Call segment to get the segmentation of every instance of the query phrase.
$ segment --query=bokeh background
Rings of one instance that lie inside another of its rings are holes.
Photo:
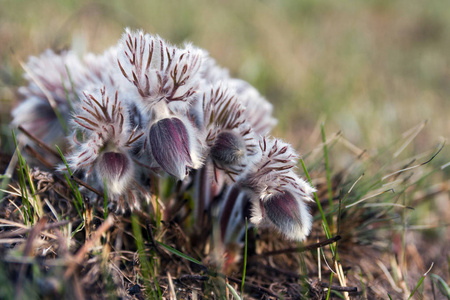
[[[100,52],[117,42],[126,26],[157,34],[174,43],[189,41],[206,50],[223,66],[228,68],[233,76],[249,81],[274,104],[279,123],[275,133],[302,149],[311,149],[317,124],[324,121],[328,133],[341,131],[348,140],[362,148],[378,147],[398,138],[400,134],[423,121],[428,120],[425,130],[412,145],[412,153],[428,148],[441,136],[448,137],[450,126],[450,2],[437,0],[423,1],[388,1],[380,0],[358,1],[305,0],[267,1],[191,1],[46,1],[24,0],[10,1],[0,0],[0,87],[2,136],[9,135],[9,112],[17,101],[17,87],[24,83],[19,61],[26,61],[30,55],[38,55],[48,48],[59,50],[71,48],[82,53],[87,51]]]
[[[301,153],[307,154],[320,145],[320,124],[324,123],[328,137],[340,132],[348,144],[330,149],[330,165],[335,173],[356,159],[355,149],[367,149],[370,154],[407,137],[401,134],[427,120],[426,125],[401,154],[400,158],[405,159],[434,148],[438,142],[450,136],[450,2],[442,0],[402,0],[398,1],[380,0],[353,1],[349,0],[284,0],[258,1],[254,0],[120,1],[116,0],[76,1],[0,0],[0,153],[11,153],[13,148],[9,124],[11,109],[21,100],[16,89],[25,83],[20,62],[26,62],[29,56],[37,56],[49,48],[56,50],[73,49],[81,54],[89,51],[99,53],[118,42],[125,27],[144,30],[174,43],[189,41],[204,49],[234,76],[250,82],[274,105],[274,113],[279,122],[274,134],[293,144]],[[415,212],[417,223],[441,223],[446,232],[434,247],[423,244],[427,264],[438,256],[449,256],[441,251],[448,248],[449,194],[445,192],[428,210]],[[448,192],[450,168],[444,168],[436,180]],[[434,159],[435,166],[442,166],[450,161],[448,146]],[[442,270],[441,276],[448,278],[448,273]]]

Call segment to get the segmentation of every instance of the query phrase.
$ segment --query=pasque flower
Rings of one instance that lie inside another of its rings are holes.
[[[102,54],[96,55],[89,53],[80,58],[72,51],[63,51],[59,55],[48,49],[40,57],[31,57],[24,67],[26,72],[24,77],[28,82],[28,86],[20,87],[19,92],[24,98],[23,102],[12,111],[13,119],[12,124],[16,126],[20,125],[36,137],[51,145],[62,141],[65,135],[64,128],[74,106],[78,105],[83,90],[90,89],[96,89],[104,85],[111,89],[120,89],[122,77],[118,75],[118,67],[116,63],[117,52],[114,47],[107,50]]]
[[[262,97],[256,89],[244,80],[236,79],[230,79],[229,84],[234,90],[241,104],[246,108],[244,112],[243,116],[251,125],[253,131],[259,135],[264,136],[268,134],[277,123],[277,120],[272,116],[273,106],[266,99]]]
[[[181,106],[186,109],[196,92],[200,83],[199,77],[204,55],[204,51],[187,44],[182,49],[171,45],[158,36],[152,36],[141,31],[133,32],[127,29],[119,44],[120,52],[118,60],[118,64],[123,75],[127,79],[135,86],[141,98],[143,106],[149,110],[160,101],[166,102],[172,110],[179,110]],[[177,104],[169,105],[174,102]]]
[[[194,189],[193,194],[198,196],[193,209],[195,218],[203,218],[202,214],[211,212],[211,206],[215,207],[221,230],[221,239],[224,244],[231,243],[237,244],[242,234],[242,220],[248,203],[252,205],[252,222],[259,226],[267,225],[275,228],[291,239],[302,240],[308,235],[311,227],[311,218],[307,204],[314,189],[294,172],[298,157],[291,146],[279,140],[267,137],[276,122],[272,115],[272,105],[247,82],[233,78],[210,57],[207,52],[188,43],[181,46],[173,46],[160,37],[126,29],[118,44],[99,55],[89,54],[79,57],[70,51],[57,54],[51,51],[30,59],[26,65],[28,85],[19,90],[26,100],[13,111],[13,125],[20,125],[45,142],[52,144],[65,134],[60,120],[72,119],[67,128],[70,134],[70,150],[66,156],[71,170],[99,190],[106,187],[108,196],[122,208],[139,209],[141,198],[150,198],[147,189],[154,172],[171,175]],[[195,222],[201,227],[204,222]],[[198,170],[193,176],[191,170]]]
[[[206,133],[206,143],[209,147],[209,155],[215,167],[223,171],[234,181],[234,177],[243,172],[246,168],[252,157],[255,153],[256,141],[251,125],[247,122],[244,116],[246,108],[241,104],[237,96],[232,89],[229,89],[221,83],[211,87],[209,91],[203,93],[203,123]]]
[[[276,228],[288,238],[298,240],[303,240],[309,234],[311,227],[312,219],[306,203],[311,200],[311,195],[316,190],[307,183],[296,174],[293,170],[297,163],[298,156],[291,146],[279,140],[262,138],[260,142],[259,153],[260,158],[251,168],[241,182],[251,195],[253,204],[251,221],[258,225],[267,225]]]
[[[67,120],[70,114],[70,108],[68,99],[74,99],[75,93],[72,86],[80,81],[80,73],[84,72],[84,68],[78,57],[74,53],[70,51],[63,52],[59,55],[50,50],[46,50],[40,57],[31,57],[24,67],[26,71],[24,78],[28,81],[28,86],[19,88],[19,93],[26,99],[12,111],[13,121],[12,123],[15,127],[20,125],[35,136],[48,143],[51,143],[62,139],[65,134],[60,122]],[[60,114],[60,119],[58,119],[58,114]]]
[[[85,178],[94,184],[96,187],[101,188],[105,185],[110,195],[117,196],[124,194],[132,183],[135,169],[133,160],[129,152],[131,146],[139,141],[143,133],[129,127],[127,113],[119,99],[117,90],[114,95],[110,97],[104,88],[99,92],[91,94],[85,93],[81,104],[76,108],[73,121],[76,129],[73,134],[73,149],[71,153],[67,158],[70,168],[74,171],[83,171]]]
[[[171,175],[181,180],[188,174],[189,169],[200,167],[202,163],[201,156],[201,146],[196,138],[196,130],[186,114],[189,107],[195,96],[200,85],[199,73],[204,55],[203,51],[187,44],[182,48],[171,46],[158,36],[151,36],[142,32],[131,32],[127,30],[119,44],[122,51],[117,62],[124,77],[134,85],[139,95],[139,102],[143,110],[152,116],[146,131],[145,143],[148,147],[150,161],[156,162],[159,167]]]

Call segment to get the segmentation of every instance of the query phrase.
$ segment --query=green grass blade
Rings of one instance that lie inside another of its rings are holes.
[[[329,204],[331,210],[333,207],[333,194],[332,190],[331,173],[330,169],[328,153],[328,149],[326,141],[326,137],[325,132],[324,125],[322,122],[321,127],[321,131],[323,146],[324,157],[326,173],[327,186],[328,190]],[[332,218],[330,218],[330,222],[332,225]]]
[[[131,218],[132,228],[133,234],[136,240],[136,245],[138,250],[139,258],[142,268],[142,273],[145,279],[149,282],[153,281],[157,291],[147,286],[147,292],[151,297],[151,299],[161,299],[161,292],[156,277],[154,273],[153,266],[146,255],[145,251],[144,242],[140,226],[138,221],[138,217],[133,214]],[[152,279],[149,278],[149,275],[151,275]]]
[[[158,184],[155,184],[155,191],[154,193],[156,205],[156,227],[157,229],[161,227],[162,215],[159,202],[160,199],[159,194],[159,188]],[[155,177],[154,176],[155,182],[158,182]]]
[[[21,160],[24,167],[24,173],[26,174],[26,178],[28,182],[29,188],[30,186],[31,196],[34,201],[33,203],[36,204],[33,206],[36,214],[40,217],[42,212],[41,212],[37,197],[36,196],[36,189],[30,174],[30,170],[29,166],[24,158],[22,156]]]
[[[83,211],[84,213],[84,206],[82,197],[77,184],[74,181],[72,184],[72,179],[71,181],[65,173],[64,175],[66,180],[74,195],[76,199],[76,201],[74,201],[75,205],[76,206],[81,218],[83,219],[83,214],[80,212]],[[56,145],[57,150],[61,157],[65,165],[70,176],[73,177],[73,174],[60,148]],[[78,204],[76,203],[78,200]]]
[[[244,286],[246,273],[247,261],[247,256],[248,238],[248,227],[247,218],[245,218],[245,239],[244,258],[244,262],[242,279],[241,286],[241,295],[243,295],[244,291]]]
[[[76,198],[76,191],[71,181],[67,175],[68,174],[63,174],[64,178],[65,176],[66,181],[68,184],[70,189],[75,196]],[[79,201],[77,200],[73,202],[77,211],[77,212],[81,219],[83,219],[83,214],[82,209],[79,204]]]
[[[71,90],[74,95],[75,98],[78,98],[75,88],[71,73],[66,63],[65,67],[69,80],[71,86]],[[73,108],[72,99],[70,99],[69,92],[63,84],[64,89],[66,94],[66,96],[70,111],[73,111]]]
[[[448,299],[450,300],[450,288],[448,284],[439,276],[435,274],[430,274],[430,279],[431,277],[432,281],[436,283],[438,287],[440,292]]]
[[[27,225],[30,221],[32,225],[34,222],[34,217],[32,212],[27,189],[26,184],[25,167],[26,163],[21,153],[17,139],[14,131],[12,131],[13,140],[16,148],[16,152],[18,159],[19,167],[18,171],[19,183],[20,188],[22,197],[22,201],[25,200],[25,203],[24,210],[26,218],[24,221]]]
[[[81,222],[77,227],[71,234],[72,239],[75,235],[76,234],[81,231],[83,230],[85,223],[86,222]]]
[[[331,291],[334,293],[332,294],[342,299],[345,299],[345,296],[341,293],[335,290]]]
[[[424,280],[433,267],[434,266],[434,262],[433,262],[427,272],[423,274],[421,278],[419,280],[413,291],[411,293],[408,299],[408,300],[412,298],[418,289],[422,284]]]
[[[314,197],[320,213],[321,215],[322,220],[325,233],[327,237],[327,238],[331,238],[332,234],[326,217],[324,213],[319,199],[318,198],[317,193],[314,192]],[[311,178],[304,162],[303,159],[299,159],[302,165],[304,171],[309,183],[312,185],[312,183]],[[335,246],[332,244],[329,245],[334,257],[336,255],[335,250]]]
[[[158,244],[170,252],[187,260],[199,265],[203,266],[203,264],[199,261],[177,250],[176,249],[164,244],[164,243],[157,241],[156,241]]]
[[[327,293],[326,300],[329,300],[330,299],[331,287],[332,282],[334,273],[332,272],[331,271],[330,280],[330,281]]]
[[[104,210],[104,217],[105,221],[108,215],[108,198],[107,191],[106,180],[104,180]]]
[[[227,287],[230,291],[233,296],[236,300],[241,300],[241,298],[238,294],[236,290],[227,282],[226,281],[226,285]]]

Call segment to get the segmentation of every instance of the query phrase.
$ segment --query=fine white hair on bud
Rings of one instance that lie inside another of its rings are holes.
[[[117,49],[113,47],[98,55],[88,53],[80,58],[72,51],[67,51],[57,54],[52,51],[48,50],[38,57],[31,57],[24,67],[26,71],[25,78],[30,84],[25,87],[21,87],[19,91],[25,99],[12,113],[14,126],[20,125],[36,137],[49,144],[57,143],[64,138],[64,124],[60,124],[68,119],[71,113],[72,106],[76,107],[83,90],[92,90],[104,85],[110,89],[123,90],[123,78],[117,65]]]
[[[250,221],[258,225],[262,224],[267,225],[276,229],[286,236],[287,238],[300,241],[305,239],[309,234],[312,224],[312,219],[307,206],[304,202],[300,200],[292,193],[288,191],[283,191],[272,194],[254,203],[253,215]]]
[[[240,136],[235,133],[231,131],[222,131],[217,135],[214,143],[211,149],[211,156],[213,160],[220,164],[225,166],[230,165],[237,165],[245,158],[246,154],[246,149],[244,140]]]
[[[119,45],[121,52],[118,59],[118,65],[124,77],[135,86],[146,108],[149,109],[154,105],[160,101],[164,101],[168,104],[180,101],[185,105],[178,103],[173,108],[187,110],[189,103],[196,92],[199,85],[200,72],[204,55],[203,50],[198,49],[188,44],[183,49],[175,47],[167,43],[158,36],[152,36],[141,31],[133,32],[127,29]]]
[[[117,64],[117,59],[118,51],[117,47],[111,47],[99,55],[88,53],[82,57],[82,62],[85,66],[85,71],[81,79],[82,90],[94,90],[101,86],[105,86],[107,90],[119,90],[123,92],[126,86],[125,84],[126,79],[121,75],[120,70]]]
[[[67,158],[70,167],[73,171],[80,170],[84,170],[88,179],[93,180],[96,186],[101,188],[105,184],[110,194],[115,195],[120,195],[126,190],[134,174],[134,165],[131,157],[128,151],[132,144],[139,140],[143,133],[139,133],[134,129],[129,128],[127,114],[118,98],[118,92],[115,93],[113,98],[111,99],[104,88],[100,90],[100,95],[96,95],[85,93],[81,105],[76,109],[73,121],[76,130],[73,137],[74,146],[74,150]],[[78,135],[81,136],[81,143],[78,139]],[[95,176],[90,176],[92,172]]]
[[[312,220],[306,203],[311,200],[311,194],[315,191],[314,188],[298,176],[293,170],[297,163],[298,156],[290,145],[276,139],[270,139],[262,138],[260,142],[259,152],[259,158],[241,181],[243,185],[253,194],[253,204],[251,221],[257,225],[269,225],[277,229],[282,233],[289,238],[297,240],[302,240],[309,234]]]
[[[52,50],[48,50],[38,57],[30,57],[28,61],[24,66],[26,72],[24,76],[28,82],[28,86],[20,87],[18,92],[24,97],[24,101],[12,111],[13,120],[11,125],[16,126],[20,125],[36,137],[47,143],[54,143],[64,138],[64,129],[60,122],[69,118],[70,112],[70,107],[68,98],[72,100],[76,98],[76,92],[72,87],[80,85],[83,79],[81,75],[86,72],[77,55],[71,51],[66,51],[56,55]]]
[[[205,81],[208,85],[213,85],[219,82],[224,82],[230,80],[229,72],[228,69],[223,68],[218,65],[214,59],[206,55],[206,52],[203,61],[203,65],[204,67],[202,69],[201,76]]]
[[[243,172],[251,158],[256,153],[256,142],[250,124],[248,124],[243,116],[245,109],[238,100],[235,94],[222,84],[217,84],[209,89],[211,91],[203,93],[203,122],[206,133],[206,142],[210,149],[209,153],[215,167],[224,171],[234,182],[234,177]]]
[[[171,117],[163,118],[155,122],[150,126],[147,138],[149,144],[149,148],[151,156],[164,171],[182,181],[188,174],[190,169],[197,169],[203,165],[201,154],[201,144],[198,139],[196,130],[188,118],[180,116],[173,116]]]
[[[251,125],[255,133],[263,136],[268,134],[277,123],[277,120],[272,116],[273,106],[263,97],[260,94],[255,88],[245,81],[238,79],[230,79],[229,82],[230,87],[234,88],[238,99],[245,108],[244,117]]]

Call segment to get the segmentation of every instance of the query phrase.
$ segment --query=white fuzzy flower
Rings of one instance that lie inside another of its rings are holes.
[[[64,134],[62,122],[68,121],[71,111],[71,104],[76,107],[83,90],[90,89],[105,85],[109,89],[122,89],[124,79],[117,65],[117,51],[114,47],[99,55],[87,54],[80,59],[73,51],[67,51],[57,54],[50,50],[45,51],[40,57],[31,57],[25,67],[26,71],[25,78],[29,82],[28,86],[22,87],[18,90],[24,96],[24,101],[12,112],[13,118],[12,124],[16,126],[20,125],[37,137],[49,144],[53,144],[63,139]],[[56,115],[60,113],[60,120]]]
[[[64,134],[63,127],[60,122],[68,119],[70,112],[70,107],[68,99],[74,99],[76,94],[72,87],[81,81],[80,73],[83,73],[83,66],[78,58],[72,51],[68,51],[57,54],[50,50],[46,50],[40,57],[30,57],[25,67],[26,71],[24,76],[29,85],[19,88],[19,93],[24,97],[24,101],[12,111],[13,120],[12,125],[16,126],[20,125],[32,134],[47,143],[52,143],[64,139]],[[60,114],[61,120],[58,119],[57,113]]]
[[[126,79],[133,84],[138,93],[140,107],[148,117],[148,124],[146,129],[145,146],[151,165],[159,167],[171,175],[181,180],[188,174],[189,170],[199,168],[203,162],[201,152],[202,152],[203,142],[187,113],[191,104],[196,98],[201,81],[200,75],[203,59],[206,55],[204,51],[196,48],[186,43],[182,49],[171,45],[158,36],[152,36],[141,31],[133,32],[127,29],[119,44],[120,50],[118,64],[121,72]]]
[[[208,56],[205,51],[203,61],[203,66],[201,74],[202,79],[209,85],[213,85],[219,82],[224,82],[230,79],[230,77],[228,69],[220,67],[214,59]]]
[[[133,32],[127,29],[123,36],[119,46],[121,51],[118,61],[119,67],[124,77],[128,79],[136,88],[140,95],[144,107],[149,110],[160,101],[164,101],[168,104],[170,108],[177,110],[181,108],[187,109],[192,97],[196,92],[200,82],[200,72],[204,55],[203,51],[188,44],[181,49],[171,45],[158,36],[152,36],[141,31]]]
[[[280,140],[263,138],[260,142],[260,159],[253,165],[244,178],[241,178],[242,185],[248,189],[253,195],[253,204],[251,221],[257,225],[268,225],[277,229],[282,233],[289,238],[297,240],[303,240],[310,232],[312,219],[306,203],[311,200],[311,196],[315,189],[297,175],[293,170],[297,163],[298,156],[289,144],[284,143]]]
[[[277,122],[272,116],[272,105],[245,81],[230,78],[227,70],[220,67],[206,52],[187,43],[179,47],[171,45],[160,37],[127,29],[118,44],[99,55],[87,54],[80,58],[70,51],[59,54],[49,51],[38,57],[31,57],[26,65],[28,85],[19,89],[25,100],[13,112],[13,125],[20,125],[44,142],[54,144],[55,140],[64,136],[64,120],[73,119],[67,128],[73,136],[70,154],[66,155],[70,168],[98,190],[106,187],[108,195],[119,208],[139,209],[141,200],[151,197],[143,182],[149,182],[148,170],[144,171],[139,166],[147,167],[154,171],[161,170],[183,181],[192,169],[200,169],[196,176],[189,176],[198,195],[196,217],[200,219],[205,211],[210,211],[214,198],[223,192],[223,205],[218,207],[222,241],[226,244],[237,243],[243,233],[241,223],[247,211],[247,203],[252,202],[252,223],[272,226],[291,239],[302,240],[308,235],[311,228],[311,218],[307,204],[314,189],[294,172],[298,157],[291,146],[279,140],[263,138]],[[138,183],[138,178],[146,178]]]
[[[257,144],[251,127],[244,117],[245,109],[241,104],[236,95],[226,87],[221,84],[217,84],[208,91],[203,94],[203,122],[206,133],[206,143],[210,148],[209,155],[215,167],[225,172],[233,181],[235,176],[242,173],[245,169],[255,153]]]
[[[75,127],[79,128],[74,133],[73,138],[75,150],[67,157],[70,167],[73,171],[82,170],[86,171],[86,178],[94,180],[96,186],[102,187],[104,181],[108,189],[109,195],[120,195],[125,192],[133,178],[134,174],[134,164],[129,153],[130,146],[139,140],[143,133],[137,133],[135,129],[129,128],[127,114],[118,98],[118,92],[115,93],[114,98],[110,98],[106,93],[104,88],[100,90],[100,95],[96,95],[85,93],[81,104],[76,109],[73,121]],[[82,135],[81,142],[78,141],[77,135]]]
[[[188,174],[190,169],[198,169],[203,163],[201,155],[200,142],[196,136],[196,130],[187,117],[178,117],[174,116],[161,119],[153,123],[150,127],[147,138],[151,156],[164,171],[182,181]]]
[[[255,133],[263,136],[268,134],[277,123],[277,120],[272,115],[273,108],[272,104],[263,97],[260,94],[255,88],[245,81],[238,79],[230,79],[229,82],[230,87],[234,89],[237,96],[242,105],[246,108],[244,115],[244,117],[251,125]]]

